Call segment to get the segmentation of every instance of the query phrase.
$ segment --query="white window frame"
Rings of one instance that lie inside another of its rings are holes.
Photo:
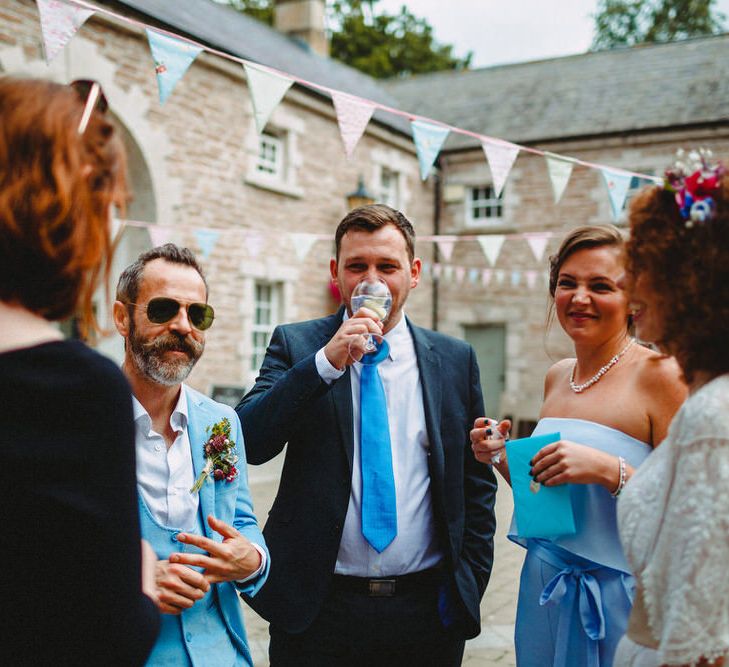
[[[479,227],[502,226],[504,223],[504,191],[502,190],[501,195],[496,197],[493,185],[489,183],[475,185],[470,185],[466,187],[465,207],[465,219],[467,227]],[[482,217],[478,217],[473,214],[477,208],[486,210],[495,214]]]
[[[283,182],[285,171],[285,143],[283,139],[280,135],[264,132],[259,136],[259,149],[256,164],[256,170],[261,176]],[[267,152],[272,153],[272,158],[266,155]]]
[[[401,176],[400,172],[385,165],[380,165],[377,183],[377,201],[387,205],[395,209],[401,208],[400,203],[401,199],[400,192],[400,186]],[[388,182],[385,183],[386,178]]]
[[[250,369],[257,372],[261,366],[274,329],[280,322],[283,297],[283,283],[263,280],[255,280],[253,287],[253,319],[251,333],[251,362]],[[262,288],[266,288],[268,292],[268,298],[261,299]],[[260,316],[262,312],[267,312],[269,321],[265,322]]]

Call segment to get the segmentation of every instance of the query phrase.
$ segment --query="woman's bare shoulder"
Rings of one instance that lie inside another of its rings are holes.
[[[575,363],[575,358],[565,358],[555,363],[550,367],[545,376],[544,393],[545,397],[553,386],[555,382],[560,381],[569,376]]]

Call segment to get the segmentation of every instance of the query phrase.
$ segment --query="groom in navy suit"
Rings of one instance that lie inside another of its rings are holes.
[[[484,410],[475,351],[465,342],[415,326],[404,314],[405,301],[420,279],[421,261],[414,256],[414,229],[401,213],[381,204],[354,209],[340,223],[335,234],[336,254],[329,267],[346,306],[334,315],[311,321],[280,326],[274,332],[256,384],[236,408],[243,425],[248,461],[263,464],[287,447],[279,490],[263,532],[272,557],[269,581],[250,603],[270,624],[270,658],[272,667],[461,665],[465,639],[480,633],[479,604],[492,570],[496,480],[490,467],[474,461],[469,442],[469,427]],[[387,317],[374,302],[353,312],[351,296],[356,284],[363,280],[384,280],[393,298]],[[364,334],[384,334],[385,344],[376,354],[377,366],[360,363],[366,340]]]

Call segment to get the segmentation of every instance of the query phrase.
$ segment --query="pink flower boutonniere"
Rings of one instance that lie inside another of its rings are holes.
[[[235,465],[239,459],[235,452],[235,443],[231,438],[231,425],[227,417],[223,419],[205,430],[211,435],[204,444],[204,451],[207,461],[203,470],[197,478],[189,493],[199,492],[207,478],[212,475],[215,481],[225,480],[228,484],[238,477],[238,470]]]

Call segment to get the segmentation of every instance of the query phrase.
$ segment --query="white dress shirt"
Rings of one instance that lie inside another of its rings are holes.
[[[182,384],[178,401],[170,419],[170,425],[176,436],[172,445],[168,450],[162,435],[152,430],[151,417],[139,401],[133,396],[133,411],[135,430],[137,485],[143,499],[154,519],[162,525],[171,528],[178,528],[190,533],[197,533],[197,515],[199,507],[199,494],[190,492],[195,480],[188,430],[188,406],[185,389]],[[259,552],[261,559],[260,568],[239,582],[243,583],[257,576],[265,569],[267,554],[258,544],[252,542],[253,547]],[[195,443],[202,448],[204,443]]]
[[[195,481],[187,427],[188,411],[186,392],[182,388],[178,401],[170,419],[170,425],[176,436],[172,445],[168,450],[163,436],[153,430],[151,417],[139,401],[133,396],[133,409],[136,438],[136,466],[138,487],[143,499],[155,520],[163,526],[181,529],[188,532],[197,532],[198,493],[189,493]]]
[[[428,462],[429,444],[426,430],[421,381],[412,337],[403,315],[399,323],[384,336],[390,347],[389,356],[378,365],[387,401],[397,508],[397,536],[382,553],[378,553],[364,538],[361,531],[361,506],[362,488],[360,458],[360,386],[361,364],[357,362],[350,367],[353,410],[354,446],[351,493],[335,570],[337,574],[365,577],[378,577],[404,574],[423,570],[434,566],[442,560],[442,553],[437,544],[432,502]],[[344,371],[340,371],[331,365],[321,348],[315,358],[317,369],[323,380],[329,384],[343,375]]]

